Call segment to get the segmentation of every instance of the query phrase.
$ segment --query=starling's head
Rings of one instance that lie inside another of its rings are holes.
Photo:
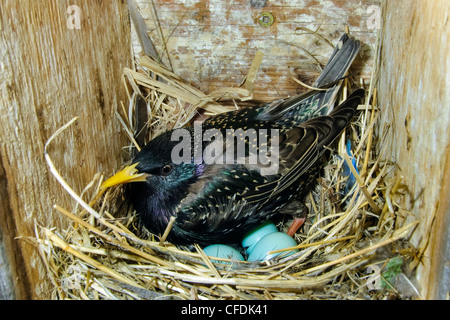
[[[180,193],[181,190],[186,190],[188,185],[195,181],[196,177],[201,175],[203,166],[200,164],[197,165],[190,161],[182,162],[173,160],[173,151],[180,141],[171,141],[171,132],[167,132],[150,141],[150,142],[137,154],[132,163],[137,164],[136,168],[138,173],[145,174],[146,178],[145,182],[146,188],[150,191],[152,195],[157,195],[161,198],[168,197],[175,192]],[[136,186],[143,187],[140,183]]]
[[[103,183],[102,187],[106,188],[114,185],[133,182],[130,185],[130,198],[135,208],[144,220],[151,219],[161,218],[163,223],[171,217],[169,216],[174,214],[175,209],[186,195],[190,185],[196,181],[199,176],[203,173],[203,165],[192,162],[183,162],[173,161],[172,156],[172,150],[179,142],[175,141],[171,141],[171,132],[169,131],[157,137],[149,142],[136,156],[133,160],[131,165],[127,167]]]

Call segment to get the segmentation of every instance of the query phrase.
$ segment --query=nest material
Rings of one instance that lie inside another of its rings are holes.
[[[54,287],[53,295],[55,299],[308,299],[382,299],[393,296],[403,298],[415,297],[418,292],[408,277],[417,264],[414,258],[415,249],[408,243],[407,238],[417,224],[402,203],[407,194],[407,188],[402,182],[401,174],[395,165],[381,159],[383,150],[375,150],[376,141],[385,135],[375,131],[379,111],[376,107],[375,81],[372,77],[367,100],[358,117],[345,132],[354,142],[352,153],[360,172],[355,170],[344,145],[345,133],[340,143],[339,151],[331,157],[316,187],[306,199],[309,212],[306,222],[296,236],[298,253],[264,263],[246,262],[224,264],[211,261],[197,245],[194,252],[173,246],[142,230],[134,213],[126,206],[120,206],[123,200],[121,186],[103,193],[99,188],[104,176],[99,173],[80,195],[74,192],[59,174],[47,150],[54,137],[60,134],[72,124],[74,120],[56,132],[46,145],[46,158],[52,172],[62,185],[78,202],[71,212],[59,206],[54,207],[73,222],[66,230],[56,230],[40,226],[36,227],[36,241]],[[230,110],[216,101],[226,98],[251,100],[254,80],[262,57],[259,53],[243,85],[237,88],[228,88],[206,95],[185,83],[176,75],[148,58],[143,58],[138,62],[144,71],[124,70],[124,80],[132,106],[136,92],[146,97],[149,115],[148,140],[165,130],[183,126],[200,115],[199,111],[214,114]],[[131,147],[138,147],[133,139],[132,114],[123,106],[117,113],[132,142]],[[342,195],[342,188],[349,176],[342,173],[344,164],[348,165],[356,179],[353,189]],[[284,229],[288,222],[280,222],[279,228]]]

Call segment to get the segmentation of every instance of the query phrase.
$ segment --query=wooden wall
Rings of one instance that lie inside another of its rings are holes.
[[[49,173],[43,157],[43,146],[53,132],[76,115],[81,118],[51,146],[52,158],[69,184],[80,192],[96,172],[117,169],[121,162],[120,126],[114,120],[115,105],[126,100],[120,81],[123,66],[131,66],[131,45],[138,47],[136,37],[131,42],[129,20],[125,1],[53,0],[1,1],[0,20],[0,267],[0,293],[7,298],[47,298],[49,291],[44,269],[34,246],[27,242],[27,237],[33,236],[35,223],[63,228],[65,222],[51,209],[55,202],[71,209],[73,202]],[[256,82],[254,99],[265,101],[297,93],[301,88],[289,77],[294,74],[309,83],[319,74],[307,52],[312,52],[321,63],[325,62],[331,50],[330,46],[310,35],[301,35],[299,28],[317,29],[335,43],[348,24],[351,33],[364,42],[358,69],[368,79],[376,38],[380,5],[378,0],[308,0],[285,1],[245,0],[226,1],[170,0],[137,0],[165,64],[206,93],[224,86],[238,86],[245,76],[257,50],[263,51],[265,57]],[[423,297],[433,297],[438,286],[445,236],[446,218],[449,208],[448,198],[450,175],[449,87],[448,0],[403,0],[399,1],[383,1],[380,84],[380,107],[384,109],[381,126],[388,123],[393,124],[387,154],[399,164],[414,196],[413,213],[424,221],[412,239],[425,250],[419,274]],[[80,30],[69,28],[73,12],[67,13],[69,5],[77,5],[81,14]],[[276,20],[271,27],[263,27],[257,22],[261,12],[271,12]]]
[[[449,264],[446,254],[447,239],[449,226],[450,200],[450,48],[449,40],[450,28],[449,18],[450,2],[445,0],[424,1],[416,0],[389,1],[384,0],[383,4],[380,81],[379,82],[379,104],[383,111],[380,128],[390,124],[391,129],[387,144],[386,156],[396,162],[403,172],[404,180],[411,189],[412,196],[408,205],[416,218],[420,219],[421,223],[412,238],[413,244],[419,248],[418,254],[421,258],[417,280],[420,285],[422,298],[436,298],[440,287],[442,299],[448,294],[449,278],[444,276],[444,266]]]
[[[256,80],[254,96],[255,100],[266,101],[298,93],[302,88],[291,79],[291,75],[297,76],[307,83],[312,83],[318,75],[319,71],[315,66],[316,62],[307,53],[313,54],[322,63],[326,62],[332,50],[331,46],[311,35],[301,35],[306,32],[299,28],[316,30],[335,44],[348,25],[353,35],[359,38],[364,44],[357,69],[363,69],[363,73],[370,75],[370,63],[376,38],[376,21],[380,11],[373,11],[373,5],[379,9],[379,0],[334,0],[330,1],[316,0],[277,0],[236,0],[230,1],[208,0],[204,1],[192,0],[179,1],[175,0],[137,0],[138,6],[149,28],[149,34],[157,47],[164,63],[185,79],[206,93],[225,86],[239,86],[247,73],[255,54],[259,49],[265,56]],[[262,12],[272,13],[275,22],[269,27],[260,26],[258,18]],[[139,50],[139,43],[134,36],[135,47]]]
[[[49,297],[47,277],[35,246],[26,239],[34,236],[35,223],[47,226],[64,227],[64,221],[52,208],[56,202],[70,209],[74,203],[49,172],[43,156],[44,145],[49,137],[61,126],[77,115],[80,119],[53,144],[49,151],[55,164],[67,181],[79,193],[99,170],[110,172],[121,164],[119,130],[114,114],[115,106],[121,101],[128,102],[121,83],[122,67],[131,66],[130,24],[125,1],[59,0],[41,0],[9,1],[1,0],[0,9],[0,188],[0,288],[1,298],[33,299]],[[67,9],[72,5],[78,5],[77,11]]]

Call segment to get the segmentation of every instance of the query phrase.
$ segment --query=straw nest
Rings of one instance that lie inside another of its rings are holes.
[[[67,230],[36,226],[36,242],[54,287],[53,295],[55,299],[316,299],[382,299],[394,297],[405,298],[416,297],[417,291],[409,277],[418,263],[414,256],[416,251],[407,240],[417,224],[402,204],[408,195],[407,187],[403,184],[401,174],[395,164],[382,160],[383,150],[376,150],[375,146],[382,146],[386,130],[377,130],[377,120],[380,112],[376,106],[376,61],[365,104],[360,106],[361,111],[339,143],[338,151],[334,151],[315,188],[307,197],[308,216],[305,223],[296,235],[299,253],[264,263],[213,263],[197,245],[192,252],[172,245],[142,229],[134,213],[123,201],[123,191],[120,186],[104,193],[98,189],[105,176],[97,174],[81,194],[77,194],[66,183],[51,160],[51,153],[46,151],[46,159],[53,174],[78,203],[71,210],[55,205],[56,210],[71,220]],[[182,81],[178,76],[145,56],[138,61],[139,71],[124,69],[124,82],[129,94],[131,111],[137,92],[146,97],[149,115],[149,139],[168,129],[180,127],[191,121],[199,114],[214,114],[230,110],[217,100],[245,101],[252,98],[253,85],[262,56],[258,53],[243,84],[237,88],[228,88],[206,95]],[[129,148],[134,145],[132,121],[133,113],[123,105],[116,113],[131,141]],[[342,192],[348,178],[343,169],[347,163],[356,181],[351,191]],[[352,159],[345,149],[345,135],[352,140]],[[46,145],[46,149],[56,135],[63,134],[76,118],[56,132]],[[289,221],[279,221],[279,229],[285,228]],[[350,81],[346,81],[344,95],[350,90]],[[351,165],[356,160],[358,171]]]

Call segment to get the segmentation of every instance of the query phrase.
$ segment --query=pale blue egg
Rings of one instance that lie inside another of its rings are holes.
[[[212,257],[223,258],[232,260],[237,261],[244,261],[244,258],[241,253],[232,247],[228,246],[229,245],[217,244],[206,246],[203,250],[207,256]],[[212,260],[213,262],[220,263],[228,264],[230,263],[226,261]]]
[[[296,249],[290,251],[271,254],[269,255],[267,254],[271,251],[293,247],[297,245],[296,241],[290,236],[285,233],[279,232],[275,232],[267,235],[262,238],[254,247],[251,253],[248,258],[248,261],[266,261],[271,259],[277,256],[284,257],[291,255],[299,251]]]
[[[255,246],[262,238],[271,233],[278,232],[278,230],[275,225],[270,221],[266,221],[266,222],[249,232],[245,235],[242,241],[242,247],[247,250],[246,251],[249,256],[252,252]]]

